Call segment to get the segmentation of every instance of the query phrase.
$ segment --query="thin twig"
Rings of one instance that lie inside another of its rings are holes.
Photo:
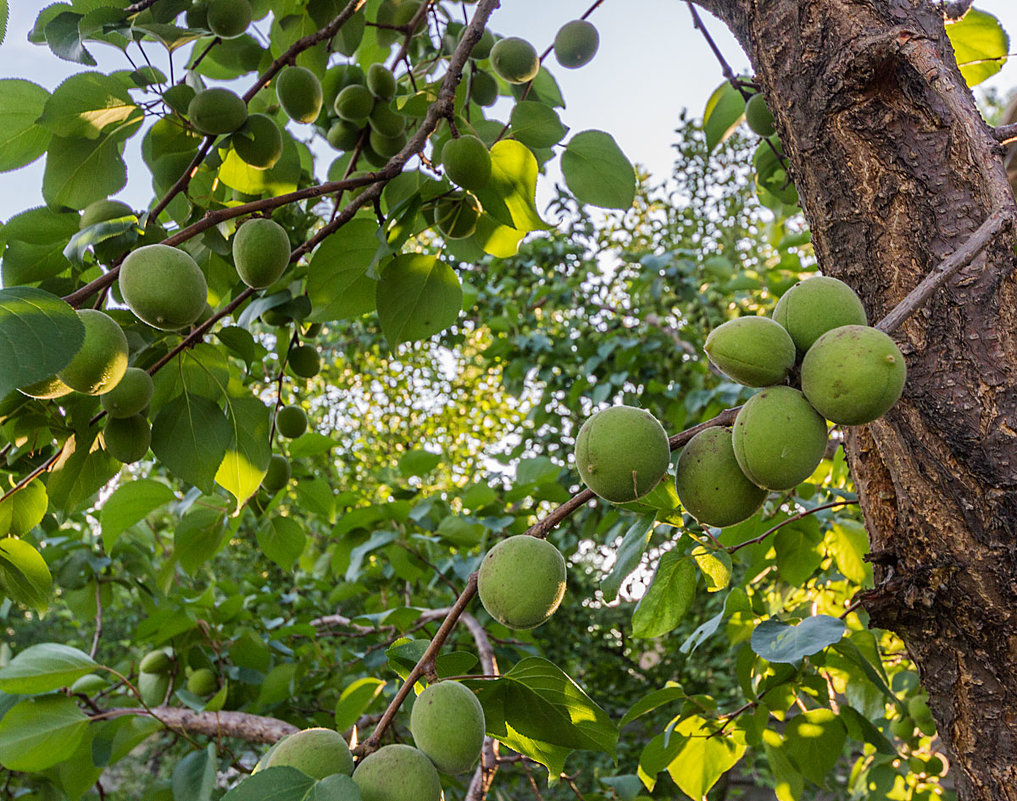
[[[96,603],[97,609],[95,617],[95,631],[89,655],[94,659],[96,655],[102,631],[102,617],[103,611],[101,597],[101,590],[102,586],[101,582],[96,581]]]
[[[996,140],[1005,145],[1017,140],[1017,122],[994,127],[991,132]]]
[[[738,544],[726,548],[727,552],[732,554],[748,546],[761,542],[781,528],[789,524],[805,517],[823,510],[834,508],[840,506],[857,504],[859,501],[853,500],[842,499],[817,506],[810,509],[805,509],[786,519],[768,529],[762,534]]]

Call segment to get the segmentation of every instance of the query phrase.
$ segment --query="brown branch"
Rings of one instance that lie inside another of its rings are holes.
[[[128,6],[125,10],[125,14],[129,16],[138,13],[147,9],[154,5],[158,0],[138,0],[140,1]]]
[[[857,504],[858,500],[848,500],[847,499],[827,503],[808,509],[803,510],[773,526],[758,536],[745,541],[736,545],[730,546],[726,548],[727,552],[732,554],[748,546],[761,542],[784,526],[810,515],[820,511],[840,506]]]
[[[941,4],[942,15],[945,19],[956,20],[964,16],[973,4],[973,0],[944,0]]]
[[[993,137],[1000,143],[1005,145],[1017,141],[1017,123],[1011,123],[998,126],[992,129]]]
[[[253,743],[273,743],[287,735],[299,731],[298,727],[278,719],[257,715],[232,711],[208,712],[195,712],[188,709],[165,706],[158,706],[149,711],[142,708],[117,708],[91,716],[92,720],[108,719],[130,715],[148,716],[156,718],[172,731],[184,734],[196,734],[214,737],[227,736]]]
[[[718,62],[725,78],[735,90],[739,92],[745,100],[749,99],[753,94],[734,73],[719,47],[705,26],[692,0],[686,0],[691,15],[692,15],[694,28],[699,29]]]

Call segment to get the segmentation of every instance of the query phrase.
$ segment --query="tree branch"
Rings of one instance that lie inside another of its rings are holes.
[[[273,743],[285,736],[300,731],[297,727],[284,721],[268,717],[232,711],[208,712],[195,712],[188,709],[166,706],[158,706],[149,711],[142,708],[120,708],[105,711],[93,716],[93,720],[108,719],[130,715],[154,717],[164,723],[170,731],[214,737],[227,736],[253,743]]]
[[[1017,141],[1017,123],[1011,123],[998,126],[992,129],[993,137],[999,142],[1004,145]]]

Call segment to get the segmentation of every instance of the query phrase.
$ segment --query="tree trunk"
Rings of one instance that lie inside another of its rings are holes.
[[[882,420],[850,431],[847,452],[870,537],[877,586],[865,604],[873,624],[899,633],[920,671],[962,800],[1017,801],[1017,297],[1013,228],[1009,223],[990,246],[893,335],[907,358],[908,379],[902,400]],[[1013,215],[1014,203],[999,147],[979,115],[956,65],[937,5],[930,0],[700,0],[702,5],[728,23],[749,54],[789,158],[822,272],[845,280],[860,293],[872,322],[882,317],[996,210]]]

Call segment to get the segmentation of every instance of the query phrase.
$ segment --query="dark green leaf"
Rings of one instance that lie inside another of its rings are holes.
[[[0,764],[12,771],[38,772],[58,763],[69,757],[74,752],[88,725],[88,719],[78,707],[74,699],[61,696],[45,696],[23,700],[10,709],[0,722]]]
[[[57,643],[43,643],[31,646],[16,654],[9,664],[0,669],[0,691],[13,694],[39,694],[70,685],[78,678],[93,671],[97,664],[90,656],[75,648]]]
[[[245,779],[222,797],[222,801],[304,801],[311,789],[316,783],[314,779],[292,767],[273,767],[255,774]]]
[[[210,801],[212,792],[215,788],[216,770],[216,760],[215,745],[210,743],[205,750],[192,752],[184,756],[174,767],[172,777],[172,788],[175,801]]]
[[[214,478],[232,437],[231,425],[216,403],[203,397],[184,392],[161,409],[152,426],[152,449],[156,456],[177,476],[207,493],[211,493]]]
[[[773,619],[766,620],[759,624],[753,632],[751,639],[752,651],[771,662],[782,663],[793,663],[818,652],[842,639],[845,629],[845,621],[826,615],[817,615],[806,619],[795,625],[789,625]]]
[[[23,287],[0,289],[0,362],[3,366],[0,376],[0,397],[18,387],[34,383],[53,375],[68,364],[79,349],[84,339],[84,327],[74,310],[58,297],[38,289]]]
[[[6,286],[38,282],[69,270],[71,265],[63,254],[63,249],[68,240],[78,232],[80,216],[76,213],[61,213],[45,207],[28,210],[12,217],[3,230],[8,244],[2,263],[2,279]]]
[[[618,725],[620,729],[639,717],[663,706],[685,698],[686,694],[680,685],[669,682],[665,687],[652,691],[640,699],[627,711]]]
[[[45,28],[45,35],[46,41],[53,53],[64,60],[91,66],[95,66],[97,62],[85,48],[82,43],[78,26],[83,15],[68,12],[62,12],[49,21]]]
[[[0,589],[9,597],[40,612],[47,610],[52,584],[52,577],[45,561],[35,548],[24,540],[8,537],[0,540]]]
[[[513,108],[510,119],[512,136],[530,148],[543,148],[550,147],[560,142],[569,130],[561,121],[554,109],[541,102],[526,100],[517,103]]]
[[[668,633],[676,627],[690,607],[695,596],[696,584],[696,567],[692,560],[672,550],[662,555],[651,585],[633,613],[632,624],[632,636],[638,638],[658,637]]]
[[[635,171],[611,135],[601,131],[591,130],[574,135],[569,142],[561,158],[561,169],[569,189],[581,202],[604,208],[627,210],[633,203],[635,192]]]
[[[834,712],[828,709],[814,709],[787,720],[784,733],[786,754],[808,779],[821,786],[825,785],[827,775],[840,757],[846,738],[846,731],[844,725]]]
[[[257,531],[257,539],[259,546],[264,554],[284,570],[289,570],[302,552],[306,541],[306,537],[303,527],[296,521],[290,518],[277,516],[268,519]]]
[[[36,121],[41,114],[49,94],[44,88],[27,80],[15,79],[2,79],[0,83],[0,172],[17,169],[32,162],[44,153],[50,137],[49,132],[37,125]],[[5,5],[7,0],[0,0]]]
[[[394,258],[383,270],[376,289],[377,309],[383,332],[393,348],[403,342],[425,339],[451,326],[456,320],[462,307],[462,289],[458,278],[450,266],[434,256],[422,254],[404,254]]]
[[[400,457],[398,465],[400,473],[405,477],[426,475],[436,468],[441,463],[442,455],[424,450],[415,449],[405,453]]]
[[[103,546],[108,553],[113,551],[116,542],[123,531],[142,520],[158,507],[176,499],[173,491],[164,483],[151,479],[141,478],[122,483],[106,501],[101,509],[99,517],[102,530]]]

